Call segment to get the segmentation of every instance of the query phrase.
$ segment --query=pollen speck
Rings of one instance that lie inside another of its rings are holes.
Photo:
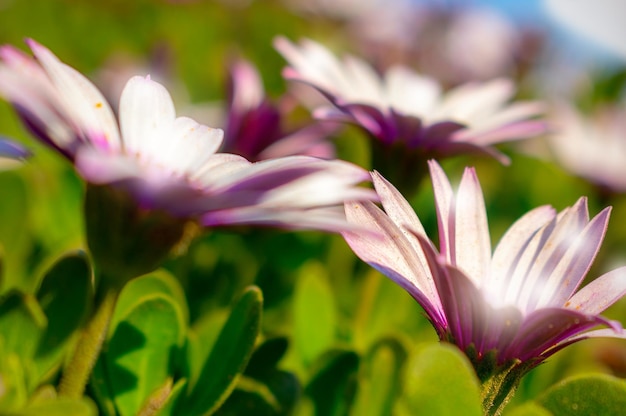
[[[95,107],[98,108],[102,108],[103,105],[102,102],[99,102],[95,104]]]

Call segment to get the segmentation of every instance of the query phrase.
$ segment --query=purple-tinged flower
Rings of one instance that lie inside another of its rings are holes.
[[[343,233],[348,244],[360,258],[393,280],[413,296],[424,309],[441,340],[457,345],[472,361],[483,384],[485,410],[501,407],[522,376],[554,353],[579,340],[594,337],[626,337],[620,324],[598,315],[626,293],[626,268],[622,267],[605,274],[579,290],[603,240],[610,212],[609,207],[590,220],[585,197],[580,199],[574,205],[558,213],[550,206],[541,206],[527,213],[510,227],[492,253],[484,199],[474,168],[466,169],[456,196],[442,168],[432,160],[429,164],[434,189],[438,220],[440,245],[438,253],[427,237],[418,217],[400,193],[378,173],[371,174],[385,212],[370,202],[345,203],[348,221],[376,230],[380,236],[358,232]],[[604,329],[593,329],[599,326],[609,327]]]
[[[469,83],[443,93],[438,83],[433,79],[420,75],[405,67],[395,66],[382,77],[367,63],[355,57],[348,56],[341,62],[321,45],[310,40],[303,40],[299,47],[284,38],[278,37],[274,45],[290,64],[284,71],[285,78],[308,84],[322,93],[333,104],[334,108],[320,107],[314,113],[319,118],[357,123],[372,135],[388,145],[400,143],[411,149],[419,148],[424,152],[434,152],[444,155],[461,152],[473,147],[490,153],[503,162],[507,160],[505,156],[487,146],[497,143],[534,136],[545,131],[545,122],[527,119],[543,112],[543,105],[536,102],[522,102],[506,105],[515,92],[513,83],[505,79],[498,79],[484,83]]]
[[[404,6],[409,2],[406,0],[283,0],[289,8],[298,13],[309,16],[325,17],[343,21],[349,21],[357,18],[365,14],[374,12],[383,7],[392,8],[396,9]]]
[[[132,77],[121,94],[119,109],[119,125],[110,106],[95,86],[77,71],[63,63],[50,51],[34,41],[28,40],[35,59],[10,46],[0,48],[0,94],[12,103],[25,125],[40,139],[67,157],[89,184],[86,200],[88,244],[102,265],[111,266],[116,274],[126,267],[135,275],[150,268],[168,252],[157,255],[145,247],[153,243],[161,250],[168,249],[179,240],[189,219],[204,225],[257,224],[338,231],[347,226],[341,205],[346,199],[372,199],[373,191],[355,185],[370,178],[366,171],[349,163],[297,156],[252,163],[241,156],[216,152],[222,143],[223,132],[200,124],[187,117],[177,117],[168,90],[148,77]],[[143,257],[137,253],[140,249],[145,251],[145,259],[151,265],[137,268],[127,265]]]
[[[9,140],[0,137],[0,170],[9,169],[18,165],[21,161],[30,156],[31,152],[19,144]]]
[[[228,109],[223,146],[221,150],[225,152],[238,154],[252,161],[295,155],[306,155],[329,159],[334,157],[334,148],[326,137],[336,128],[328,123],[317,123],[288,133],[283,126],[285,115],[279,106],[271,102],[266,95],[261,78],[257,70],[250,62],[243,60],[238,60],[230,67],[230,76],[228,82]]]
[[[333,106],[319,106],[313,111],[316,118],[357,124],[375,138],[374,168],[382,170],[402,169],[391,177],[405,180],[413,175],[428,158],[437,158],[470,152],[488,153],[505,164],[509,159],[491,146],[497,143],[526,138],[543,133],[546,129],[545,123],[531,118],[543,112],[543,105],[537,102],[519,102],[507,104],[515,92],[514,84],[508,79],[497,79],[487,82],[465,84],[444,93],[438,82],[402,66],[393,66],[382,77],[364,61],[349,55],[341,62],[319,43],[304,39],[299,46],[282,37],[275,39],[275,47],[291,65],[282,71],[285,78],[307,84],[319,91]]]

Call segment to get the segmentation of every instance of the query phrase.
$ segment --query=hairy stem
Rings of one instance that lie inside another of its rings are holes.
[[[81,333],[73,354],[68,365],[65,369],[60,383],[59,392],[61,396],[72,398],[80,398],[83,394],[94,366],[102,349],[117,300],[120,291],[118,287],[113,287],[104,285],[103,290],[99,298],[95,311]]]

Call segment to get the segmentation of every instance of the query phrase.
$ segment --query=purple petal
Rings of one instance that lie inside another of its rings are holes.
[[[543,308],[532,313],[526,317],[514,339],[507,348],[502,348],[502,360],[517,358],[523,361],[539,357],[551,348],[567,339],[594,327],[601,325],[612,326],[611,322],[599,316],[587,315],[569,309],[555,308]]]
[[[30,156],[31,152],[21,145],[15,142],[4,139],[0,137],[0,158],[20,159],[24,159]]]
[[[439,300],[429,273],[402,231],[392,222],[388,216],[372,203],[368,202],[361,203],[355,202],[345,203],[346,217],[349,223],[368,228],[373,231],[368,233],[358,232],[348,232],[341,234],[358,257],[390,278],[410,293],[422,306],[434,321],[441,322]]]
[[[626,267],[621,267],[605,274],[588,284],[576,293],[565,305],[565,307],[588,314],[598,314],[626,295]]]

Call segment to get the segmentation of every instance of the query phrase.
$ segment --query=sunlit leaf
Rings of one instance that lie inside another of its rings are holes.
[[[211,414],[223,403],[234,388],[238,379],[244,370],[253,351],[256,339],[259,333],[262,307],[262,293],[257,287],[250,287],[244,293],[235,306],[220,333],[207,360],[204,364],[196,385],[192,388],[184,405],[185,410],[179,413],[184,414]]]
[[[46,316],[37,302],[32,296],[15,291],[12,291],[0,298],[0,338],[3,340],[4,350],[6,354],[16,353],[23,361],[28,361],[32,359],[36,350],[38,342],[43,334],[47,324]]]
[[[172,376],[175,355],[182,344],[186,328],[180,308],[170,296],[153,292],[150,298],[147,294],[137,300],[134,307],[129,307],[122,316],[118,316],[112,328],[112,335],[109,341],[105,357],[108,377],[116,406],[121,416],[135,415],[145,401],[154,391],[165,383],[168,377]]]
[[[359,384],[357,397],[355,401],[355,414],[362,415],[380,416],[393,414],[393,407],[400,390],[400,377],[402,369],[407,357],[407,353],[402,345],[396,340],[392,338],[387,338],[381,340],[373,346],[363,361],[362,372],[359,378]]]
[[[77,399],[61,398],[62,397],[51,400],[44,400],[33,404],[18,412],[7,414],[7,416],[86,416],[97,416],[98,414],[96,406],[89,399],[85,398],[76,400]]]
[[[446,344],[433,343],[418,349],[411,359],[405,372],[405,382],[404,401],[413,413],[428,415],[451,415],[478,416],[482,415],[482,408],[478,381],[469,361],[456,347]]]
[[[555,385],[537,399],[538,403],[556,416],[565,415],[587,416],[596,415],[622,415],[626,406],[626,381],[608,375],[596,374],[598,375],[578,376],[567,379]]]
[[[335,304],[332,292],[327,280],[326,272],[320,264],[311,262],[303,266],[297,277],[297,284],[294,299],[294,343],[304,363],[309,364],[317,357],[332,346],[335,340],[336,322]]]

